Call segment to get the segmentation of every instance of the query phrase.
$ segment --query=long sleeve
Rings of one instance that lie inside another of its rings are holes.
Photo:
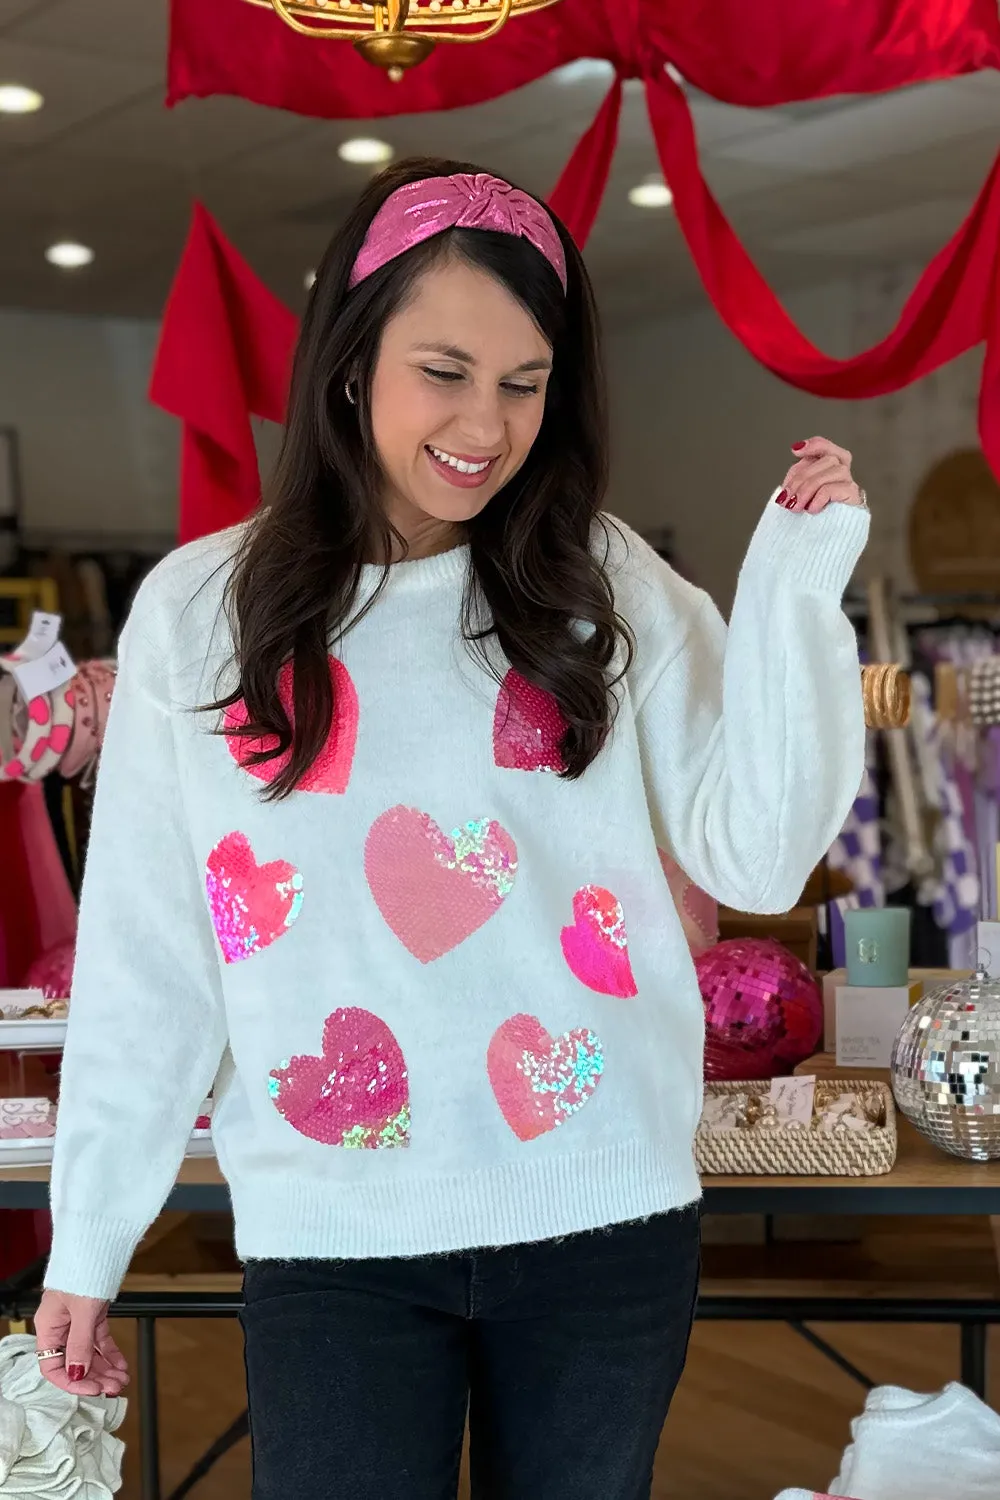
[[[210,922],[184,812],[167,673],[169,625],[148,603],[148,590],[142,590],[123,638],[118,676],[103,749],[82,898],[70,1019],[62,1076],[52,1189],[54,1241],[45,1284],[73,1294],[110,1298],[117,1293],[136,1246],[171,1191],[198,1108],[213,1083],[227,1041],[218,965]]]
[[[864,768],[864,719],[856,638],[841,608],[842,595],[867,538],[869,518],[865,509],[834,505],[817,516],[790,514],[772,503],[757,528],[742,569],[729,630],[709,597],[681,583],[663,563],[644,592],[659,602],[662,648],[652,641],[652,668],[639,669],[633,691],[643,770],[657,835],[691,878],[723,903],[751,912],[782,912],[796,903],[809,874],[837,834],[858,791]]]

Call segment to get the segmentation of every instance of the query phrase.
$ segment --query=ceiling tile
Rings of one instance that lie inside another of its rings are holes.
[[[0,142],[22,146],[40,146],[125,102],[159,87],[158,70],[151,65],[94,58],[82,66],[78,55],[65,51],[21,44],[0,35],[0,75],[36,89],[45,97],[44,107],[31,115],[0,117]]]
[[[13,30],[17,38],[25,42],[88,54],[98,58],[125,58],[158,64],[161,72],[165,69],[168,19],[168,0],[57,0],[39,4],[37,0],[0,0],[0,26],[4,24],[5,5],[24,14]]]

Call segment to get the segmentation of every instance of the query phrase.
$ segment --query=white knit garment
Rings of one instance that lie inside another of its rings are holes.
[[[35,1338],[24,1335],[12,1335],[0,1341],[0,1497],[21,1500],[106,1500],[121,1489],[121,1468],[124,1444],[112,1435],[125,1419],[126,1400],[76,1397],[58,1389],[43,1378],[37,1359]]]
[[[863,1414],[852,1423],[852,1443],[845,1452],[840,1473],[829,1489],[832,1495],[857,1500],[996,1500],[1000,1495],[1000,1416],[962,1385],[953,1382],[936,1394],[926,1395],[891,1386],[878,1388],[869,1394]]]
[[[657,852],[663,849],[709,894],[744,911],[786,911],[840,828],[863,776],[864,730],[856,640],[839,602],[867,537],[867,512],[837,505],[815,518],[770,504],[749,547],[728,632],[710,599],[680,579],[633,533],[613,534],[607,571],[637,642],[610,739],[578,781],[554,772],[561,730],[554,701],[493,657],[503,688],[461,639],[461,608],[468,549],[397,565],[370,612],[339,641],[331,664],[338,706],[328,745],[304,785],[289,800],[271,803],[214,716],[192,712],[234,683],[224,672],[232,648],[220,601],[238,533],[212,538],[174,554],[144,584],[128,625],[103,753],[83,896],[53,1174],[54,1246],[46,1283],[77,1294],[114,1295],[137,1243],[170,1192],[196,1112],[215,1079],[214,1145],[232,1192],[238,1249],[244,1258],[393,1256],[535,1241],[671,1210],[699,1197],[691,1144],[701,1105],[703,1010],[693,965]],[[382,569],[367,568],[361,597],[376,588]]]

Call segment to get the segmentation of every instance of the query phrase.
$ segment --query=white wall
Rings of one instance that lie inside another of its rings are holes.
[[[873,511],[873,534],[864,567],[885,570],[903,586],[908,584],[907,511],[920,480],[933,461],[956,448],[976,445],[976,406],[981,355],[975,351],[901,393],[867,402],[827,402],[788,387],[758,365],[722,324],[714,310],[707,307],[680,316],[607,329],[614,448],[611,505],[624,519],[641,528],[673,527],[679,556],[697,581],[728,607],[745,547],[763,503],[791,462],[790,443],[821,432],[853,450],[857,475],[868,491]],[[823,351],[840,358],[875,343],[893,323],[914,274],[905,267],[897,272],[868,274],[799,292],[785,301],[791,315]]]
[[[176,493],[179,451],[176,421],[150,405],[145,395],[158,331],[155,321],[79,317],[0,310],[0,426],[13,427],[18,433],[23,491],[23,527],[27,533],[46,537],[116,537],[126,546],[146,538],[153,546],[174,536],[176,522]]]
[[[727,608],[743,553],[763,502],[785,471],[791,442],[821,430],[855,451],[857,475],[869,490],[874,514],[873,538],[865,566],[882,568],[907,583],[906,523],[908,507],[920,478],[933,461],[954,448],[974,445],[980,354],[972,353],[904,392],[871,402],[827,403],[785,386],[761,368],[729,334],[711,307],[630,326],[612,323],[606,330],[614,441],[611,505],[624,519],[641,528],[673,526],[679,551],[691,572]],[[0,311],[0,422],[19,431],[25,496],[24,523],[29,534],[117,537],[124,546],[145,538],[152,546],[168,544],[175,532],[179,424],[147,403],[146,390],[157,337],[156,322]],[[788,310],[818,347],[840,357],[874,343],[891,326],[914,273],[904,267],[896,272],[869,273],[796,293],[787,300]],[[274,433],[259,423],[262,455],[273,457]]]

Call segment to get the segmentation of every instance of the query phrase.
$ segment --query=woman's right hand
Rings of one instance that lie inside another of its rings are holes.
[[[76,1396],[100,1396],[117,1397],[129,1381],[127,1363],[111,1333],[108,1317],[108,1303],[100,1300],[70,1295],[54,1290],[45,1290],[34,1320],[37,1350],[60,1350],[59,1357],[40,1361],[40,1371],[50,1383]]]

